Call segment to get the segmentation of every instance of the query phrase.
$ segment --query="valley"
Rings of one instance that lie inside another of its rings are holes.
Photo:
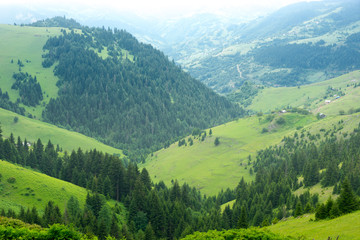
[[[359,234],[360,186],[360,67],[359,63],[360,5],[356,0],[344,1],[331,0],[300,2],[288,5],[253,19],[203,12],[160,21],[125,15],[117,18],[110,25],[123,18],[128,18],[127,26],[134,32],[116,27],[85,25],[65,16],[34,20],[26,23],[0,24],[0,85],[0,238],[5,239],[239,239],[356,239]],[[99,16],[97,25],[103,23]]]

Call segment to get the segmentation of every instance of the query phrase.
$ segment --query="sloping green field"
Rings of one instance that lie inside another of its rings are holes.
[[[254,176],[250,175],[248,165],[248,155],[254,155],[257,151],[273,144],[279,143],[284,136],[294,131],[297,126],[303,126],[317,120],[312,115],[304,116],[296,114],[284,114],[287,122],[285,126],[279,127],[270,133],[262,133],[263,127],[268,127],[269,123],[263,120],[259,121],[259,117],[252,117],[241,119],[216,127],[212,129],[213,135],[208,134],[204,141],[195,138],[193,146],[188,145],[179,147],[178,143],[172,144],[169,148],[158,151],[153,156],[148,158],[144,166],[148,169],[154,181],[162,180],[167,184],[172,180],[178,179],[181,182],[186,182],[192,186],[202,190],[204,194],[215,194],[220,190],[228,187],[232,188],[236,186],[242,176],[247,180],[252,180]],[[215,147],[214,142],[216,137],[220,137],[220,144]]]
[[[0,172],[2,175],[2,180],[0,184],[0,208],[6,209],[10,208],[16,211],[19,211],[21,206],[26,207],[31,207],[35,206],[41,215],[48,201],[52,200],[57,204],[62,211],[65,209],[66,203],[72,195],[77,197],[81,206],[84,205],[87,193],[87,190],[67,182],[50,177],[44,174],[40,173],[0,160]],[[11,177],[15,178],[16,182],[12,184],[6,181]]]
[[[149,156],[143,167],[146,167],[155,182],[162,180],[167,184],[176,179],[180,182],[185,182],[199,189],[206,194],[217,194],[221,189],[234,188],[243,176],[247,182],[253,180],[255,174],[251,175],[249,171],[251,166],[248,166],[248,155],[254,157],[256,152],[269,146],[279,144],[284,136],[292,135],[297,131],[308,130],[314,134],[318,133],[323,134],[320,130],[321,128],[330,129],[338,125],[339,121],[344,120],[343,129],[337,133],[340,134],[352,131],[360,122],[360,114],[337,116],[332,116],[319,120],[313,115],[304,115],[289,113],[284,114],[275,114],[274,120],[270,122],[266,121],[266,115],[259,117],[255,116],[242,119],[212,128],[213,135],[210,138],[209,133],[203,142],[198,137],[192,146],[187,142],[188,137],[185,138],[187,145],[179,147],[177,143],[172,144],[169,148],[163,149]],[[283,126],[276,125],[276,119],[280,117],[285,118],[286,122]],[[220,144],[215,147],[214,142],[216,137],[220,137]],[[268,128],[271,132],[262,133],[262,128]]]
[[[59,207],[62,213],[64,212],[67,202],[70,198],[72,196],[76,197],[79,201],[80,208],[83,208],[88,191],[84,188],[75,185],[71,183],[54,178],[41,173],[12,164],[6,161],[0,160],[0,172],[2,176],[0,183],[0,208],[7,210],[10,208],[18,213],[21,207],[28,208],[36,207],[40,215],[42,215],[46,205],[50,200],[55,202]],[[124,220],[126,212],[123,204],[118,203],[122,210],[120,214],[121,219]],[[114,207],[117,202],[113,200],[108,200],[107,203],[110,207]],[[7,180],[10,178],[15,178],[15,182],[10,184]]]
[[[57,97],[58,92],[58,88],[56,85],[58,78],[54,76],[53,71],[54,66],[50,68],[43,68],[42,63],[43,59],[41,55],[45,53],[42,49],[49,37],[60,35],[61,28],[45,28],[22,26],[24,27],[0,24],[0,35],[1,39],[0,44],[0,87],[3,92],[7,91],[11,101],[15,102],[19,95],[18,91],[10,88],[15,81],[12,77],[13,73],[19,72],[18,59],[25,65],[21,69],[22,72],[27,72],[33,76],[37,76],[37,80],[40,84],[43,92],[44,99],[43,102],[48,103],[51,97]],[[35,108],[23,106],[30,113],[40,120],[43,107],[42,104]]]
[[[9,137],[12,132],[15,137],[20,136],[23,141],[26,138],[28,142],[33,142],[40,138],[45,145],[50,139],[53,144],[57,144],[65,150],[69,151],[80,148],[84,150],[88,150],[96,148],[97,150],[111,154],[117,154],[122,155],[122,151],[118,149],[108,146],[92,138],[86,136],[79,133],[66,130],[47,123],[42,122],[38,120],[28,118],[6,110],[0,108],[0,125],[3,131],[4,137]],[[18,117],[18,123],[13,122],[15,117]]]
[[[347,111],[352,108],[360,107],[360,87],[354,88],[354,85],[360,83],[360,71],[355,71],[333,79],[308,85],[304,85],[299,87],[290,87],[268,88],[263,89],[254,99],[252,103],[248,108],[255,111],[269,112],[269,111],[277,109],[284,109],[289,106],[294,107],[303,107],[314,111],[315,113],[320,112],[327,114],[335,115],[339,113],[339,110]],[[337,99],[334,95],[338,94],[341,90],[345,95]],[[333,94],[327,94],[328,88],[332,88],[335,90],[329,91]],[[325,104],[325,100],[332,100],[329,104]]]
[[[329,238],[336,239],[338,235],[340,240],[350,240],[360,239],[360,211],[345,215],[341,217],[330,220],[314,221],[310,221],[310,219],[315,219],[314,214],[306,215],[300,217],[295,219],[292,217],[286,220],[266,228],[275,233],[297,237],[302,236],[306,239],[324,240]]]

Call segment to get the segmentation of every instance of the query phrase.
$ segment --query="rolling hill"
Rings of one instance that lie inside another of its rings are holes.
[[[6,161],[0,160],[0,164],[1,168],[0,172],[2,176],[0,187],[0,209],[6,210],[11,209],[18,213],[21,207],[28,208],[36,207],[41,216],[44,212],[45,207],[48,201],[52,200],[58,206],[63,214],[67,202],[71,196],[75,197],[79,200],[79,204],[83,209],[88,191],[86,189],[65,181],[57,179],[31,169],[22,167],[18,165],[13,164]],[[107,203],[110,206],[115,206],[116,201],[112,200],[108,200]],[[15,182],[11,183],[7,180],[10,178],[15,178]],[[123,211],[122,217],[125,218],[124,213]],[[120,208],[124,208],[122,204]]]
[[[15,103],[19,97],[20,99],[19,91],[11,88],[15,81],[12,76],[15,73],[19,72],[19,67],[24,72],[36,77],[42,88],[44,100],[37,106],[32,107],[21,104],[19,106],[26,108],[27,114],[31,114],[35,118],[42,119],[42,111],[51,98],[56,98],[58,93],[58,87],[55,85],[58,79],[53,73],[54,68],[42,68],[42,61],[43,47],[49,37],[60,35],[61,28],[46,28],[26,27],[0,24],[0,34],[3,40],[0,44],[0,72],[1,88],[2,92],[8,92],[11,101]],[[18,60],[22,62],[23,67],[21,67],[17,64]]]
[[[87,193],[87,190],[67,182],[59,180],[38,172],[15,165],[5,161],[0,160],[1,169],[0,172],[2,175],[1,188],[0,207],[6,210],[10,208],[18,212],[20,211],[20,207],[29,208],[36,207],[41,215],[48,201],[53,200],[59,207],[63,211],[65,209],[66,203],[70,198],[72,196],[76,196],[82,207],[85,203]],[[10,183],[6,180],[12,177],[16,179],[16,183]]]
[[[306,215],[296,218],[292,218],[286,219],[274,225],[265,228],[275,233],[282,234],[295,237],[302,237],[305,239],[313,239],[317,240],[324,239],[328,239],[328,236],[335,240],[338,236],[340,240],[341,239],[359,239],[360,234],[360,230],[358,227],[360,223],[360,212],[358,211],[353,213],[345,215],[335,219],[329,220],[311,221],[315,219],[314,214],[310,214]]]
[[[218,193],[221,189],[234,188],[243,176],[246,181],[252,181],[255,176],[250,174],[251,165],[248,165],[248,156],[251,155],[253,160],[256,152],[269,146],[279,144],[285,136],[293,135],[297,131],[306,130],[314,134],[319,133],[321,128],[330,129],[341,120],[345,120],[346,124],[341,132],[351,132],[360,123],[359,114],[339,116],[332,116],[318,121],[314,115],[303,115],[291,113],[282,114],[276,113],[269,118],[265,115],[261,117],[256,116],[240,119],[212,128],[212,136],[209,136],[209,129],[206,130],[207,135],[203,142],[199,136],[189,136],[184,138],[187,146],[183,145],[179,147],[178,142],[171,145],[167,148],[156,152],[147,158],[146,162],[142,165],[148,169],[152,178],[155,182],[162,180],[167,184],[176,179],[181,182],[186,182],[200,190],[204,193],[210,195]],[[283,125],[276,124],[277,119],[284,118],[286,123]],[[215,147],[214,142],[218,136],[220,140],[220,144]],[[193,145],[190,145],[189,138],[193,138]],[[263,132],[265,127],[269,132]]]
[[[336,78],[316,83],[300,86],[302,87],[289,87],[267,88],[260,90],[253,99],[251,104],[247,108],[257,112],[269,112],[278,109],[285,109],[289,107],[301,107],[311,110],[315,113],[322,112],[329,115],[338,115],[340,110],[347,112],[351,109],[355,109],[359,107],[358,103],[360,94],[358,86],[360,82],[360,71],[355,71]],[[330,100],[330,102],[326,104],[325,100]]]
[[[0,33],[5,39],[0,47],[2,92],[7,93],[11,102],[25,108],[25,115],[55,124],[64,128],[74,130],[118,148],[137,150],[142,149],[158,149],[168,142],[191,132],[194,127],[204,128],[223,123],[243,115],[244,111],[191,77],[161,52],[148,45],[140,43],[130,34],[123,30],[99,28],[64,29],[69,26],[77,26],[72,19],[59,17],[45,20],[33,25],[41,27],[0,25]]]
[[[117,149],[106,145],[92,138],[86,136],[79,133],[70,131],[47,123],[42,122],[38,120],[25,117],[7,110],[0,108],[0,125],[3,131],[4,137],[8,138],[12,132],[14,136],[20,136],[23,140],[26,138],[28,142],[32,143],[36,141],[40,138],[44,144],[50,140],[53,144],[61,146],[65,150],[69,152],[73,150],[77,150],[79,147],[84,150],[90,150],[95,149],[111,154],[115,154],[123,157],[122,150]],[[16,123],[14,122],[14,118],[18,119]]]

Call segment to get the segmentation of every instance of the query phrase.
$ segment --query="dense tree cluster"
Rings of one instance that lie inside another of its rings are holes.
[[[104,196],[98,194],[88,195],[87,196],[85,205],[81,207],[77,198],[73,196],[66,203],[65,211],[62,213],[57,205],[52,201],[48,202],[45,207],[44,213],[41,217],[35,207],[25,210],[22,206],[19,213],[14,212],[12,209],[5,210],[0,208],[0,216],[19,219],[26,223],[39,225],[45,228],[57,224],[63,224],[75,226],[79,231],[85,233],[89,236],[97,236],[101,239],[105,239],[108,235],[118,239],[122,234],[119,225],[121,225],[121,220],[118,214],[122,211],[117,203],[113,208],[109,207]]]
[[[3,93],[0,87],[0,107],[11,111],[17,113],[21,115],[23,115],[25,114],[25,110],[22,106],[21,108],[18,103],[13,103],[9,98],[8,92]]]
[[[249,81],[245,81],[237,91],[232,93],[227,96],[229,100],[240,103],[242,106],[246,107],[250,105],[251,105],[253,98],[258,94],[259,88],[258,86],[255,86],[255,84]]]
[[[179,137],[190,133],[193,128],[206,128],[229,120],[244,115],[244,110],[234,105],[223,97],[219,96],[183,71],[159,51],[148,45],[140,43],[126,31],[84,27],[81,34],[63,32],[62,36],[50,38],[44,47],[49,52],[45,54],[44,66],[50,66],[53,62],[58,61],[54,74],[59,77],[59,96],[55,99],[51,99],[43,114],[44,119],[55,124],[67,127],[98,139],[113,146],[125,149],[157,149],[161,147],[168,141],[174,141]],[[109,55],[105,60],[98,56],[97,51],[101,51],[106,48]]]
[[[29,148],[26,139],[23,143],[19,136],[16,142],[12,134],[8,139],[0,139],[0,158],[8,161],[37,169],[51,176],[68,181],[91,190],[96,195],[88,196],[86,203],[94,216],[94,226],[91,231],[98,235],[109,233],[100,233],[99,224],[106,224],[97,219],[101,214],[101,210],[104,205],[103,196],[122,201],[128,210],[127,221],[122,224],[121,234],[129,239],[147,232],[158,238],[170,238],[184,236],[192,232],[196,229],[204,231],[211,229],[222,229],[220,205],[231,200],[233,196],[223,196],[223,192],[218,195],[222,197],[203,197],[199,191],[186,184],[180,186],[176,180],[169,189],[163,182],[153,185],[146,169],[139,170],[134,163],[122,160],[116,157],[93,150],[84,153],[81,149],[70,154],[65,153],[60,156],[57,151],[60,147],[56,147],[49,141],[45,147],[40,139]],[[52,205],[43,217],[45,223],[52,223],[64,221],[56,207]],[[75,225],[84,232],[88,227],[84,230],[83,225]],[[75,209],[69,207],[68,214]],[[69,222],[80,224],[77,219],[73,222]],[[83,212],[84,217],[90,214]],[[7,212],[7,216],[12,215]],[[15,214],[11,216],[19,216]]]
[[[43,101],[43,95],[41,87],[37,80],[36,76],[34,77],[33,77],[27,73],[20,72],[18,73],[14,73],[12,78],[16,79],[11,88],[17,90],[19,90],[20,100],[24,105],[31,106],[35,106],[39,104],[42,99]]]
[[[69,18],[57,16],[58,17],[48,18],[44,20],[40,20],[30,24],[27,26],[40,27],[54,27],[73,28],[81,28],[81,24],[71,18],[69,20]]]
[[[281,41],[277,44],[272,43],[270,46],[263,46],[253,51],[255,61],[261,64],[277,68],[287,68],[292,70],[283,70],[264,74],[261,78],[262,81],[274,84],[289,86],[294,86],[306,83],[306,74],[303,72],[307,70],[336,71],[344,72],[348,71],[352,71],[360,68],[360,54],[358,50],[358,45],[356,41],[358,38],[358,34],[352,34],[343,45],[333,45],[328,46],[324,45],[320,42],[316,44],[309,43],[297,44],[282,43]]]
[[[280,145],[271,147],[258,152],[256,159],[249,158],[250,171],[256,173],[255,181],[248,183],[242,179],[236,188],[222,191],[215,197],[202,196],[199,191],[186,184],[180,186],[176,180],[169,189],[163,182],[153,185],[146,169],[139,171],[135,163],[121,160],[116,157],[93,150],[84,153],[81,149],[70,154],[65,153],[60,157],[50,141],[45,147],[39,139],[30,150],[19,138],[16,144],[13,135],[8,139],[0,139],[0,158],[39,169],[48,174],[87,188],[93,192],[95,197],[88,197],[87,204],[96,218],[101,215],[101,195],[122,201],[128,210],[126,223],[122,224],[121,233],[128,238],[142,238],[146,235],[158,238],[176,238],[183,237],[195,231],[202,231],[238,228],[246,228],[252,226],[266,226],[281,219],[292,215],[296,217],[309,212],[316,212],[316,219],[338,216],[359,209],[360,177],[359,158],[360,128],[355,129],[351,135],[342,135],[345,139],[336,137],[344,126],[341,120],[333,129],[319,131],[323,136],[304,131],[296,132],[293,137],[285,137]],[[309,191],[299,194],[293,194],[301,186],[309,187],[319,183],[323,186],[334,186],[334,194],[341,194],[336,202],[330,199],[326,204],[318,204],[318,194],[311,195]],[[234,207],[228,206],[221,212],[220,205],[235,199]],[[97,222],[97,226],[106,223]]]

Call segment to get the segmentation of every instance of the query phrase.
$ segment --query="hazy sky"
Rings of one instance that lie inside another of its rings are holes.
[[[99,11],[99,13],[106,11],[128,12],[132,12],[139,15],[148,16],[166,17],[179,15],[190,14],[197,12],[208,12],[225,13],[233,14],[237,12],[242,12],[274,10],[289,4],[307,0],[63,0],[59,1],[47,0],[0,0],[0,5],[15,5],[13,4],[34,8],[38,8],[39,6],[71,12],[82,11]]]

